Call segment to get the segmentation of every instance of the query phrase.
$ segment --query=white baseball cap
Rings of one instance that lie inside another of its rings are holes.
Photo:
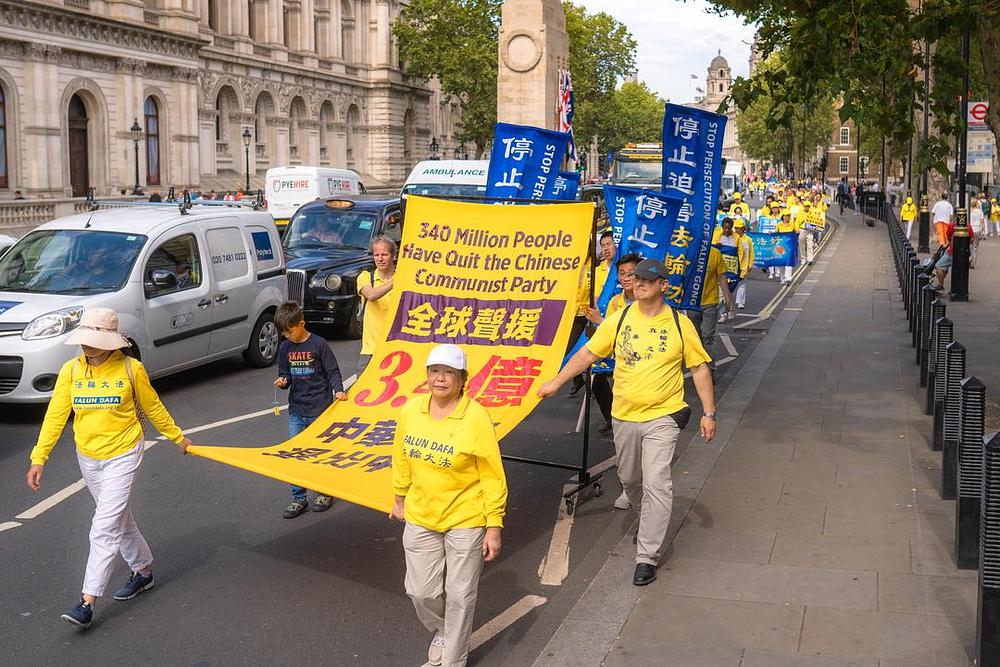
[[[432,349],[428,356],[426,364],[427,368],[433,365],[443,365],[461,371],[465,371],[467,367],[465,354],[461,347],[453,344],[441,344]]]

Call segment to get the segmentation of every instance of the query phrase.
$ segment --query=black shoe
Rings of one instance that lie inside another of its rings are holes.
[[[283,513],[284,518],[289,519],[297,517],[307,510],[309,506],[308,502],[301,500],[292,500]]]
[[[612,432],[613,428],[611,421],[605,421],[603,425],[598,429],[600,433],[605,434]]]
[[[640,563],[636,565],[633,581],[633,584],[637,586],[644,586],[649,584],[656,580],[656,569],[653,565],[645,563]]]
[[[580,390],[584,388],[585,382],[580,376],[576,376],[573,380],[573,385],[568,397],[573,397],[578,394]]]

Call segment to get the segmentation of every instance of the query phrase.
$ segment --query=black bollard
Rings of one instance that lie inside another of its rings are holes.
[[[920,344],[918,347],[917,362],[920,367],[920,387],[926,387],[927,381],[927,367],[930,344],[931,309],[930,304],[936,297],[936,291],[934,287],[928,284],[921,287],[920,334]]]
[[[917,287],[917,279],[920,272],[920,266],[918,261],[914,260],[909,268],[907,282],[907,292],[905,296],[907,314],[909,326],[908,331],[913,332],[915,320],[915,295]]]
[[[960,397],[960,434],[958,460],[958,495],[956,504],[955,537],[956,564],[959,569],[976,569],[979,564],[980,500],[982,488],[985,406],[985,386],[976,377],[968,377],[961,382]]]
[[[979,583],[977,611],[977,627],[976,644],[979,666],[986,667],[1000,664],[1000,434],[995,433],[984,443],[983,478],[980,506],[981,510]]]
[[[960,342],[953,342],[946,347],[945,366],[944,365],[945,381],[942,459],[942,499],[951,500],[956,499],[958,444],[960,436],[959,405],[960,383],[966,375],[966,348]]]
[[[923,323],[929,318],[929,304],[933,297],[927,298],[930,294],[923,288],[928,286],[929,278],[924,274],[918,274],[917,279],[917,287],[914,318],[915,362],[919,367],[922,350],[922,337],[926,335]]]
[[[932,415],[934,411],[935,394],[937,390],[935,383],[936,373],[939,369],[940,361],[943,357],[944,348],[937,344],[939,336],[937,330],[938,322],[945,317],[946,309],[945,301],[937,297],[931,304],[931,325],[928,361],[927,382],[925,409],[925,415]]]
[[[934,402],[931,413],[933,417],[932,428],[932,451],[939,451],[943,450],[943,430],[945,406],[947,373],[946,374],[947,347],[954,341],[954,326],[951,320],[945,316],[938,323],[938,339],[936,344],[937,370],[933,383],[928,383],[929,390],[933,385],[933,394]]]

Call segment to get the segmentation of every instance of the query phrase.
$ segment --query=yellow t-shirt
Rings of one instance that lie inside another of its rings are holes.
[[[131,359],[130,364],[135,385],[135,398],[125,364],[125,355],[117,350],[100,366],[88,365],[83,355],[66,362],[61,368],[39,434],[37,442],[30,455],[31,464],[44,465],[63,430],[70,413],[74,414],[73,427],[74,437],[78,452],[92,459],[104,460],[116,457],[132,449],[144,436],[134,407],[137,402],[153,426],[171,441],[178,443],[183,439],[183,435],[151,386],[147,372],[139,360]]]
[[[594,293],[595,301],[601,294],[604,288],[610,272],[610,262],[602,261],[595,267],[595,286]]]
[[[737,235],[738,252],[741,270],[739,276],[745,280],[754,261],[754,253],[752,241],[747,235]]]
[[[616,293],[609,301],[606,316],[608,316],[624,308],[627,304],[624,292]]]
[[[729,211],[729,216],[737,215],[746,218],[748,218],[750,214],[750,210],[748,205],[744,202],[740,201],[741,202],[736,202],[731,205]]]
[[[390,313],[390,292],[375,301],[370,300],[366,303],[363,324],[362,345],[360,354],[367,355],[373,355],[378,343],[385,341],[386,335],[386,329]],[[374,270],[374,286],[372,282],[372,271],[364,271],[357,276],[357,291],[360,296],[362,288],[369,287],[377,287],[384,284],[386,280],[380,277],[378,271]]]
[[[791,232],[796,231],[795,227],[795,223],[790,220],[786,222],[784,218],[780,218],[777,223],[776,230],[778,232]]]
[[[705,272],[701,302],[702,306],[716,305],[720,302],[719,289],[719,280],[725,280],[726,268],[720,251],[714,247],[710,247],[708,262]]]
[[[684,365],[691,368],[710,361],[694,326],[685,314],[678,312],[679,332],[669,306],[665,306],[657,316],[649,317],[643,314],[637,303],[631,308],[614,313],[603,321],[586,345],[587,349],[600,357],[609,357],[613,351],[616,363],[614,373],[615,389],[611,415],[620,421],[645,422],[671,414],[685,407],[681,358],[683,349]],[[619,320],[624,316],[622,327],[618,328]]]
[[[399,417],[393,448],[393,488],[396,495],[405,496],[405,520],[438,533],[454,529],[478,527],[502,527],[507,498],[507,486],[493,421],[486,409],[464,395],[452,414],[443,420],[432,419],[429,410],[430,396],[411,401],[403,408]]]

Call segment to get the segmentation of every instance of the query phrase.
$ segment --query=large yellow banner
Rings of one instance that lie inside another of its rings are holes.
[[[392,503],[391,454],[397,416],[402,406],[427,394],[425,362],[430,349],[441,342],[459,344],[467,353],[469,373],[466,393],[489,410],[501,439],[537,406],[536,386],[559,371],[576,308],[576,296],[592,229],[593,204],[577,203],[519,206],[442,201],[414,196],[408,197],[386,341],[380,345],[367,369],[349,391],[348,400],[335,403],[303,433],[279,445],[262,448],[196,446],[188,452],[388,513]]]

